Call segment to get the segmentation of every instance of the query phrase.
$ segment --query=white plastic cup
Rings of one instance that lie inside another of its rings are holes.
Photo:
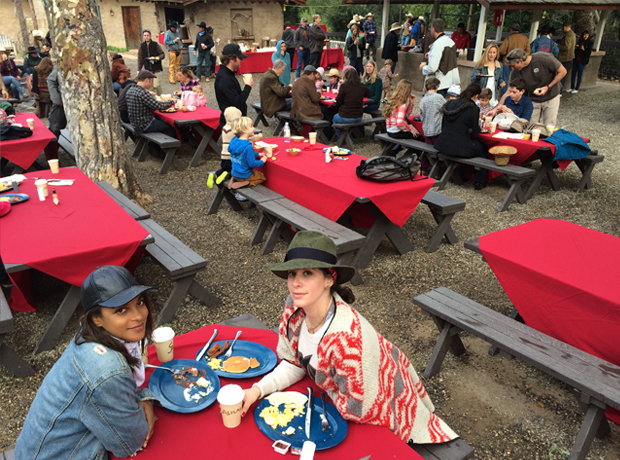
[[[158,359],[161,363],[164,363],[172,360],[174,355],[174,343],[173,341],[175,334],[172,328],[168,327],[159,327],[153,331],[152,337],[152,341],[155,345]]]
[[[236,428],[241,422],[241,416],[244,397],[245,395],[243,390],[239,385],[233,384],[222,386],[218,393],[217,399],[220,405],[220,413],[221,411],[224,426],[228,428]]]
[[[309,135],[309,141],[310,145],[315,145],[316,143],[317,137],[317,133],[315,132],[311,132],[307,135]]]
[[[547,125],[546,128],[548,137],[549,135],[550,137],[553,133],[555,129],[555,126],[553,125]]]
[[[52,174],[58,174],[59,172],[59,160],[57,159],[51,159],[53,160],[48,160],[48,163],[50,167]]]
[[[44,201],[46,200],[47,182],[45,179],[39,179],[35,181],[35,185],[37,189],[38,194],[40,201]]]
[[[490,125],[490,132],[492,133],[496,132],[497,126],[497,122],[491,122]]]
[[[493,119],[492,117],[487,117],[489,116],[485,117],[485,128],[490,129],[490,125]]]
[[[300,460],[313,460],[316,449],[316,445],[314,442],[310,441],[305,441],[303,444]]]
[[[31,130],[34,130],[34,119],[30,118],[26,120],[28,125]]]
[[[538,142],[541,132],[541,130],[539,129],[535,129],[533,130],[532,131],[532,137],[531,137],[533,142]]]

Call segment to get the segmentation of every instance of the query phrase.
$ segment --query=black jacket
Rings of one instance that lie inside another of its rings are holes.
[[[214,45],[213,39],[209,33],[205,31],[203,35],[201,36],[197,34],[196,37],[195,47],[195,51],[208,52],[209,54],[211,49]],[[201,45],[204,43],[207,49],[203,49]]]
[[[382,59],[391,59],[395,65],[398,61],[398,51],[399,39],[397,34],[393,30],[386,35],[385,40],[383,47],[382,54]]]
[[[442,131],[434,147],[439,151],[445,155],[458,157],[469,158],[480,156],[482,152],[482,147],[479,141],[477,140],[480,133],[480,128],[478,123],[480,111],[474,102],[459,99],[448,101],[439,111],[443,114]]]
[[[243,116],[247,116],[247,106],[246,102],[252,88],[251,86],[247,86],[242,90],[240,85],[236,77],[236,73],[232,71],[225,66],[221,65],[216,77],[214,87],[218,104],[221,111],[220,124],[223,127],[226,123],[224,116],[224,110],[229,107],[233,106],[239,109]]]
[[[580,47],[582,43],[578,41],[576,48],[576,57],[581,56],[581,62],[584,67],[589,63],[589,61],[593,46],[593,41],[590,39],[583,41],[584,49],[582,51]]]

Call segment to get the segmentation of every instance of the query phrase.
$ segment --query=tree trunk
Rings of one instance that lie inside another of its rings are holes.
[[[585,30],[589,31],[591,37],[595,34],[596,28],[592,12],[592,10],[575,10],[573,16],[573,21],[572,30],[576,33],[578,38],[581,34]]]
[[[94,181],[106,181],[119,190],[127,195],[133,196],[142,203],[149,200],[142,192],[133,175],[129,155],[125,154],[123,137],[116,95],[113,91],[109,62],[106,53],[106,42],[97,12],[96,0],[46,0],[51,37],[54,37],[56,62],[62,99],[78,167]]]
[[[34,6],[33,0],[28,0],[29,6],[31,13],[32,20],[33,24],[33,28],[34,30],[38,30],[39,28],[36,14]]]
[[[22,52],[26,53],[27,49],[30,44],[30,36],[27,24],[23,13],[22,0],[14,0],[14,9],[15,15],[18,19],[20,26],[21,30],[22,42]]]

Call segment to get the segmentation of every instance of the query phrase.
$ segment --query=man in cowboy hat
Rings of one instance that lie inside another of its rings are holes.
[[[210,34],[204,21],[198,24],[199,32],[196,37],[195,47],[193,53],[195,56],[197,53],[196,68],[196,79],[201,82],[201,71],[203,64],[205,67],[205,73],[206,81],[209,81],[211,63],[210,54],[211,49],[214,45],[214,42]]]
[[[176,75],[180,66],[181,58],[181,50],[183,46],[180,34],[178,31],[178,23],[175,21],[171,21],[168,25],[169,30],[165,33],[164,44],[168,47],[169,67],[169,83],[174,84],[176,83]]]
[[[369,59],[376,56],[376,49],[377,29],[372,12],[369,12],[366,16],[367,20],[364,22],[363,29],[366,34],[366,44],[367,42],[366,51],[366,58]]]
[[[27,55],[24,59],[23,66],[24,73],[31,76],[34,72],[34,68],[40,63],[42,59],[39,55],[36,48],[33,45],[28,47]]]
[[[398,58],[399,42],[398,33],[400,32],[401,28],[400,24],[396,23],[393,23],[387,35],[386,35],[384,44],[382,52],[382,59],[391,59],[393,63],[391,70],[394,74]]]

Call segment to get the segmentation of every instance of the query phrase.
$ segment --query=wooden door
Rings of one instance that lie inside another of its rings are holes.
[[[127,46],[131,49],[138,49],[142,40],[139,7],[122,7],[124,29]]]

